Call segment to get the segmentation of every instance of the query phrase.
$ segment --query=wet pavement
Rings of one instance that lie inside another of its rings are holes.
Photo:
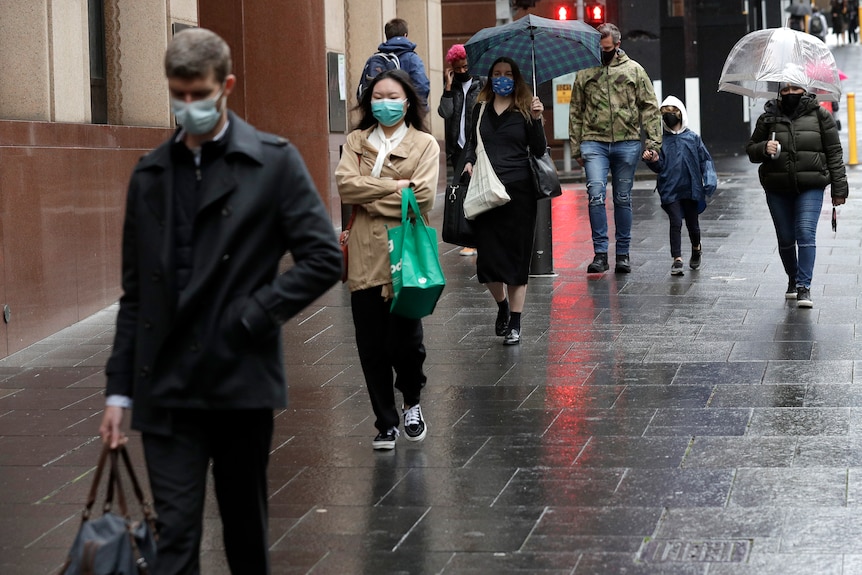
[[[862,170],[850,171],[851,200],[841,208],[837,234],[830,231],[828,202],[821,213],[811,309],[802,310],[784,299],[785,277],[777,253],[773,229],[753,165],[740,157],[718,159],[720,186],[702,217],[703,268],[671,277],[666,217],[649,180],[636,181],[631,275],[586,275],[592,255],[583,186],[571,183],[553,204],[555,277],[530,278],[521,346],[503,346],[492,330],[496,307],[476,280],[474,259],[443,243],[440,248],[448,285],[435,313],[425,321],[428,383],[421,401],[430,431],[422,444],[400,440],[393,453],[372,451],[373,422],[354,343],[347,290],[339,284],[284,328],[290,408],[278,413],[269,472],[273,573],[427,574],[849,574],[862,573],[862,398],[862,245]],[[74,536],[99,449],[96,433],[102,404],[103,368],[112,340],[116,305],[0,361],[0,574],[55,574]],[[215,498],[209,496],[203,554],[204,574],[226,574]],[[840,48],[853,60],[862,77],[862,46]],[[140,441],[133,435],[132,456],[141,465]],[[431,218],[439,228],[442,201]]]

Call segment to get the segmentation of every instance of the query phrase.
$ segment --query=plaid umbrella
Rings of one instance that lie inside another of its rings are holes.
[[[480,30],[464,44],[471,72],[475,74],[485,74],[495,60],[502,56],[510,57],[518,63],[522,73],[528,81],[532,81],[534,94],[537,84],[582,69],[601,65],[600,48],[600,33],[590,26],[575,20],[557,21],[533,15],[529,15],[508,24]]]

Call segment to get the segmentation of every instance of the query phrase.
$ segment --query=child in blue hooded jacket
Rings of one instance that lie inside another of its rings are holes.
[[[683,102],[673,96],[667,96],[660,106],[663,129],[663,140],[660,154],[651,150],[644,151],[642,158],[650,169],[658,175],[657,187],[663,209],[668,215],[670,223],[670,246],[673,259],[671,275],[684,275],[681,245],[681,228],[684,219],[692,247],[689,265],[692,269],[698,269],[701,264],[702,249],[698,215],[705,209],[705,198],[716,190],[717,178],[712,159],[700,136],[687,127],[688,121],[687,112]]]

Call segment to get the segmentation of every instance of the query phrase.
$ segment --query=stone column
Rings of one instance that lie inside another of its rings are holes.
[[[49,7],[48,0],[0,1],[0,66],[3,76],[0,86],[0,119],[51,121],[51,88],[49,50],[50,44],[48,32]]]

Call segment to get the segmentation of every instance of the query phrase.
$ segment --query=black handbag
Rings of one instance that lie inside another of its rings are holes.
[[[122,445],[115,449],[105,446],[101,453],[87,501],[83,513],[81,525],[70,551],[66,562],[60,572],[61,575],[147,575],[156,558],[156,540],[155,515],[145,498],[133,469],[126,449]],[[125,495],[120,476],[120,457],[126,470],[143,513],[143,521],[132,521],[128,512]],[[106,463],[109,463],[108,482],[103,507],[103,514],[97,518],[90,518]],[[115,493],[117,497],[117,511],[113,509]]]
[[[530,164],[534,179],[534,184],[537,191],[537,198],[541,199],[557,197],[562,195],[560,180],[554,163],[550,155],[550,148],[546,148],[545,152],[540,158],[530,153]]]
[[[441,233],[444,242],[464,247],[477,247],[472,221],[465,218],[463,206],[469,183],[469,176],[465,173],[458,172],[453,178],[452,183],[448,184],[445,192],[443,222]]]

